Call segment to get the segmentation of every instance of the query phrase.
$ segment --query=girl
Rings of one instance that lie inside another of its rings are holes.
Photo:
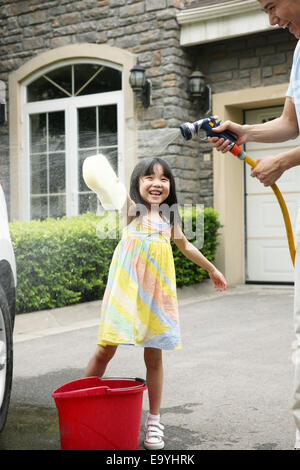
[[[103,376],[108,362],[112,359],[119,344],[131,344],[144,347],[144,358],[147,371],[146,377],[149,401],[149,411],[146,418],[144,448],[154,450],[164,448],[163,431],[164,427],[160,422],[160,410],[163,380],[162,350],[177,349],[181,347],[177,304],[175,271],[170,238],[174,240],[175,244],[188,259],[207,270],[215,288],[221,291],[226,288],[226,282],[222,274],[188,241],[180,228],[174,177],[168,164],[163,159],[155,158],[141,161],[135,168],[131,176],[130,194],[123,209],[124,226],[122,238],[115,250],[112,260],[102,306],[97,348],[86,369],[86,376]]]

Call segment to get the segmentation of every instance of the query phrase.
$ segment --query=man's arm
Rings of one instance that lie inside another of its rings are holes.
[[[281,142],[296,138],[299,134],[298,122],[295,107],[291,97],[287,96],[282,114],[279,118],[262,124],[248,125],[240,125],[227,121],[214,130],[221,131],[228,129],[234,132],[238,135],[238,139],[237,143],[241,145],[247,142],[255,142],[270,143]],[[292,150],[273,156],[269,156],[257,160],[257,166],[251,170],[251,175],[258,178],[265,186],[271,186],[281,176],[284,171],[295,166],[300,165],[300,147],[297,147]],[[223,139],[211,138],[210,140],[216,149],[224,153],[229,151],[228,142]]]
[[[282,115],[277,119],[267,122],[269,123],[251,126],[249,133],[249,141],[264,142],[280,142],[295,138],[299,135],[299,131],[297,117],[293,100],[289,97],[287,97]],[[274,184],[285,171],[295,166],[300,165],[300,147],[298,146],[291,150],[274,156],[270,156],[257,160],[258,164],[256,167],[251,170],[251,176],[256,177],[266,186]]]
[[[286,97],[284,108],[282,114],[279,118],[273,120],[266,123],[254,125],[243,125],[246,135],[246,142],[257,142],[270,143],[281,142],[296,138],[299,134],[298,122],[295,107],[291,97]]]
[[[295,107],[291,97],[287,97],[285,103],[282,115],[276,119],[263,124],[247,125],[241,125],[227,120],[218,127],[214,128],[214,132],[221,132],[227,129],[237,134],[238,137],[237,144],[242,145],[248,142],[257,142],[270,143],[281,142],[296,138],[299,134],[298,122]],[[213,137],[209,139],[216,149],[224,153],[229,151],[229,142],[221,138]]]

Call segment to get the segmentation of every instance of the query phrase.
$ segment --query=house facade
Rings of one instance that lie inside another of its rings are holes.
[[[84,157],[103,152],[109,159],[120,177],[128,188],[131,172],[139,158],[156,155],[167,159],[175,173],[179,204],[198,203],[217,208],[223,226],[217,261],[218,267],[224,271],[229,283],[256,282],[292,282],[292,274],[282,218],[272,193],[249,176],[249,169],[231,155],[222,155],[212,151],[211,145],[196,139],[186,142],[173,132],[182,122],[199,120],[205,111],[198,97],[193,96],[190,89],[190,75],[201,70],[211,91],[211,114],[241,123],[264,122],[280,115],[284,103],[296,39],[284,30],[269,27],[267,15],[261,12],[257,0],[198,1],[182,0],[50,0],[42,3],[36,0],[2,2],[0,17],[1,52],[0,73],[0,103],[6,104],[6,116],[0,125],[0,174],[10,207],[11,219],[28,220],[36,218],[71,216],[97,208],[97,200],[83,182],[81,168]],[[283,177],[279,184],[287,203],[293,224],[300,176],[296,168]],[[137,63],[142,66],[151,85],[150,106],[143,105],[140,92],[134,92],[129,83],[131,70]],[[265,145],[249,144],[246,149],[254,159],[296,144]]]

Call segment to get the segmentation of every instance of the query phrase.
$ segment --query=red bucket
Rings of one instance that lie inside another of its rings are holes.
[[[109,378],[101,379],[97,377],[89,377],[70,382],[55,390],[52,395],[55,401],[59,417],[60,438],[62,450],[137,450],[139,446],[139,440],[142,406],[143,391],[147,388],[146,383],[143,379],[135,378]]]

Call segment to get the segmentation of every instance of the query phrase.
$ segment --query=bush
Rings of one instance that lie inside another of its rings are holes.
[[[16,258],[18,283],[17,290],[17,313],[31,312],[44,309],[48,309],[102,298],[105,289],[109,267],[113,252],[119,240],[121,228],[117,215],[113,212],[100,217],[93,214],[86,214],[70,218],[54,219],[48,219],[44,221],[16,222],[10,223],[10,230]],[[207,276],[206,272],[185,258],[172,242],[178,287],[202,281]],[[213,261],[217,244],[217,233],[220,226],[216,212],[208,207],[204,212],[204,245],[201,251],[209,260]],[[185,225],[191,226],[195,230],[197,213],[185,212]]]
[[[216,251],[218,244],[218,233],[221,226],[218,219],[218,213],[212,208],[206,208],[202,209],[193,207],[193,209],[186,210],[181,215],[183,218],[183,230],[186,236],[201,252],[209,261],[214,262]],[[172,241],[173,252],[176,274],[176,281],[177,287],[185,286],[201,282],[204,279],[209,277],[207,271],[197,265],[186,258]],[[196,234],[196,237],[192,237],[192,233]]]

